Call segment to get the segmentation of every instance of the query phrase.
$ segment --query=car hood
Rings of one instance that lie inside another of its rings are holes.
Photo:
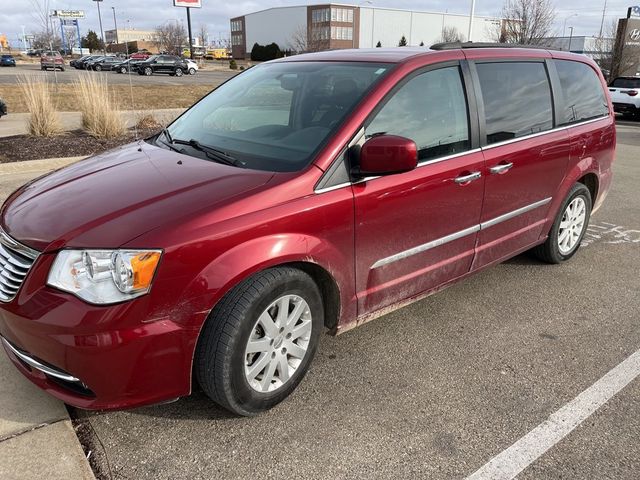
[[[238,168],[184,155],[142,142],[129,145],[77,163],[37,179],[23,186],[8,198],[1,210],[2,226],[7,233],[17,240],[40,251],[52,251],[65,247],[96,248],[115,248],[159,226],[170,224],[189,214],[230,202],[269,181],[273,173]],[[165,247],[162,245],[153,245],[149,247]]]

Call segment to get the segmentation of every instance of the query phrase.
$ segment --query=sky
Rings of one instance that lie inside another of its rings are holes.
[[[168,20],[186,21],[186,13],[184,8],[173,7],[173,0],[103,0],[100,5],[104,30],[112,29],[114,24],[113,11],[114,6],[119,28],[127,27],[149,30]],[[249,0],[227,1],[202,0],[203,9],[192,9],[192,25],[195,36],[201,24],[206,24],[211,39],[229,36],[229,18],[276,6],[326,3],[326,0]],[[602,16],[602,11],[605,0],[553,0],[556,11],[555,33],[561,36],[565,19],[567,27],[574,26],[574,35],[593,35],[598,33]],[[46,0],[0,0],[0,34],[5,34],[13,45],[17,45],[23,25],[27,34],[39,30],[38,23],[31,7],[33,1],[42,3]],[[469,14],[471,0],[373,0],[373,6],[406,9]],[[88,0],[49,0],[50,9],[84,10],[86,18],[80,20],[81,34],[85,34],[89,28],[99,32],[96,2]],[[628,6],[640,3],[640,0],[606,0],[607,6],[605,22],[624,17]],[[476,15],[499,16],[504,0],[476,0]],[[352,2],[343,0],[339,3],[350,3],[357,4],[359,0]]]

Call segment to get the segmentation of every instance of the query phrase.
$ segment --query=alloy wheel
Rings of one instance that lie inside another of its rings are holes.
[[[566,255],[573,251],[576,248],[585,227],[586,211],[586,205],[584,200],[580,195],[571,201],[565,210],[558,230],[558,247],[561,254]]]
[[[251,388],[261,393],[272,392],[280,388],[288,382],[296,371],[305,357],[309,346],[312,330],[312,318],[308,303],[301,297],[297,295],[284,295],[272,302],[259,317],[254,326],[245,349],[245,377]]]

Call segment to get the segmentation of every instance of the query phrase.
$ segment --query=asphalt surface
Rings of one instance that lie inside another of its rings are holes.
[[[594,215],[584,245],[570,262],[553,267],[521,255],[428,298],[338,337],[324,336],[310,372],[293,396],[270,412],[251,419],[233,417],[198,392],[174,403],[122,412],[77,412],[90,421],[95,433],[91,440],[100,475],[121,479],[278,478],[464,478],[522,437],[640,348],[640,194],[640,125],[621,121],[613,187],[603,208]],[[635,379],[610,401],[520,474],[519,479],[563,478],[637,479],[640,465],[640,378]]]
[[[46,75],[52,81],[56,81],[60,83],[71,83],[78,79],[80,75],[86,74],[93,75],[106,74],[110,84],[124,84],[128,85],[130,80],[135,85],[218,85],[238,73],[231,70],[218,69],[214,70],[200,70],[194,75],[183,75],[181,78],[159,73],[149,77],[134,73],[130,75],[108,71],[104,72],[95,72],[76,69],[67,65],[64,72],[51,70],[41,71],[39,64],[28,64],[15,67],[8,67],[0,68],[0,84],[16,84],[19,76],[24,75]]]

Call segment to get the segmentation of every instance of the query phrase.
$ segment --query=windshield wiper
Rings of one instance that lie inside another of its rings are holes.
[[[170,148],[170,149],[179,153],[183,153],[183,150],[172,145],[174,144],[173,140],[167,128],[165,127],[161,132],[160,134],[164,135],[166,139],[166,141],[162,141],[163,144]],[[159,139],[159,135],[156,139],[157,140]]]
[[[194,139],[187,140],[177,139],[172,139],[168,136],[172,144],[186,145],[191,147],[206,154],[208,158],[221,163],[233,166],[245,167],[245,163],[241,161],[221,150],[202,144]],[[167,131],[164,135],[168,135]]]

